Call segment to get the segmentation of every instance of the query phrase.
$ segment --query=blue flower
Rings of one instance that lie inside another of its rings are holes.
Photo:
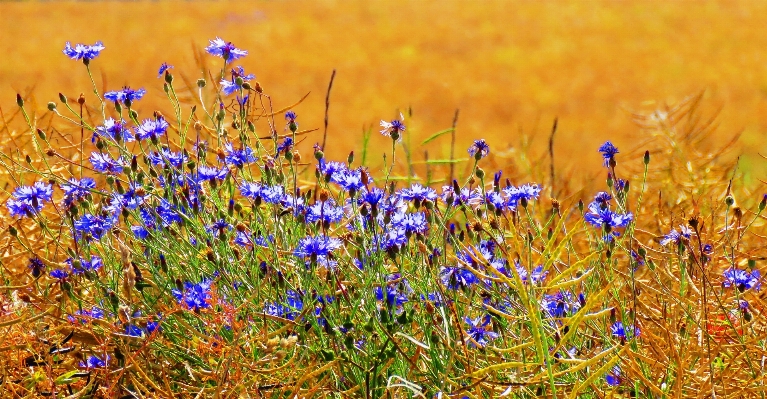
[[[139,126],[135,128],[136,136],[139,140],[143,140],[148,138],[160,136],[166,133],[166,131],[169,126],[168,122],[162,117],[158,117],[155,119],[145,119]]]
[[[372,206],[376,206],[383,200],[385,196],[385,192],[383,190],[376,187],[374,187],[369,190],[365,189],[366,188],[361,189],[360,194],[357,200],[359,205],[366,203]]]
[[[338,239],[333,237],[321,236],[316,237],[305,237],[300,240],[297,247],[294,251],[294,255],[300,258],[310,257],[315,259],[320,256],[328,256],[333,251],[341,247],[343,243]]]
[[[409,235],[413,233],[418,233],[420,234],[425,233],[428,228],[428,224],[424,212],[417,212],[419,213],[401,214],[395,214],[391,222],[393,227],[404,230],[405,235]]]
[[[161,152],[153,151],[148,154],[149,159],[153,165],[165,165],[167,161],[167,163],[176,168],[181,168],[186,161],[187,161],[187,157],[181,152],[174,153],[165,147],[161,149]]]
[[[364,187],[362,175],[363,172],[359,169],[354,170],[348,170],[339,172],[334,174],[332,180],[339,185],[345,190],[350,192],[354,191],[358,191]]]
[[[162,77],[163,74],[168,70],[173,68],[173,65],[170,65],[166,63],[163,63],[160,67],[158,71],[158,78]]]
[[[263,186],[259,183],[251,182],[243,180],[239,186],[240,193],[245,197],[249,198],[254,199],[261,197],[261,190]]]
[[[469,337],[469,347],[475,347],[478,345],[482,347],[486,346],[490,341],[498,338],[498,334],[490,330],[490,326],[489,326],[491,319],[489,315],[485,315],[472,319],[469,316],[464,318],[465,323],[469,326],[467,333]]]
[[[611,160],[615,160],[614,159],[615,154],[619,153],[618,148],[613,145],[610,141],[606,141],[603,145],[599,147],[598,151],[601,152],[604,159],[604,166],[609,166]]]
[[[542,310],[550,317],[555,318],[563,318],[567,316],[569,312],[576,312],[580,307],[580,303],[576,301],[571,292],[567,291],[560,291],[553,294],[544,294],[541,303]]]
[[[612,336],[622,339],[630,339],[634,337],[638,337],[640,334],[640,330],[638,326],[634,326],[634,333],[632,334],[630,329],[628,330],[628,334],[622,322],[617,320],[611,327]]]
[[[21,218],[26,217],[33,217],[43,209],[43,205],[41,203],[34,207],[31,203],[24,201],[18,201],[13,199],[9,199],[6,204],[7,207],[12,217],[17,217]]]
[[[86,261],[84,258],[80,257],[80,266],[76,268],[73,263],[73,259],[71,258],[66,259],[65,262],[69,267],[73,274],[76,275],[81,274],[88,271],[95,271],[99,269],[103,266],[103,262],[101,257],[93,255],[90,261]]]
[[[385,302],[390,308],[395,306],[399,307],[408,301],[407,295],[399,290],[395,287],[387,284],[386,289],[386,294],[384,298],[384,293],[382,287],[374,287],[374,294],[377,300],[381,302]]]
[[[468,153],[472,156],[477,160],[485,157],[489,154],[490,150],[489,146],[484,139],[478,139],[480,140],[475,140],[468,150]]]
[[[380,132],[382,135],[390,137],[400,142],[402,138],[401,132],[405,131],[406,128],[404,124],[404,116],[400,113],[401,120],[392,120],[391,122],[387,122],[381,119],[380,126],[384,128]]]
[[[13,195],[17,200],[41,204],[51,200],[53,192],[52,185],[41,181],[37,181],[31,186],[22,186],[18,187],[14,190]]]
[[[518,262],[515,262],[515,266],[520,277],[523,282],[528,282],[528,280],[532,282],[532,284],[536,285],[542,282],[548,275],[549,271],[543,271],[543,266],[539,265],[533,269],[532,273],[528,273],[528,270]]]
[[[298,124],[296,122],[297,116],[295,112],[291,110],[292,111],[287,111],[284,116],[286,123],[286,127],[292,130],[293,129],[297,128]]]
[[[126,325],[125,330],[126,335],[127,335],[135,337],[140,337],[144,334],[143,330],[139,327],[135,325],[131,324],[127,324],[129,325]]]
[[[306,217],[305,219],[307,223],[313,223],[320,221],[330,223],[336,223],[342,220],[344,216],[344,209],[336,204],[333,199],[328,199],[328,201],[318,201],[306,209]]]
[[[72,47],[70,42],[68,40],[65,44],[65,48],[63,51],[63,53],[73,60],[77,60],[81,59],[86,60],[91,60],[98,56],[105,47],[101,41],[98,41],[93,45],[76,44],[74,48]]]
[[[293,146],[293,139],[290,137],[286,137],[283,142],[278,145],[276,151],[277,155],[278,154],[289,151]]]
[[[164,199],[162,199],[160,205],[156,207],[156,211],[161,220],[164,227],[169,226],[174,223],[181,223],[182,219],[179,212],[177,207],[171,203]]]
[[[224,220],[221,219],[209,225],[207,225],[205,229],[207,233],[211,234],[215,237],[217,237],[226,230],[232,230],[233,226]]]
[[[103,360],[97,356],[91,356],[84,362],[79,363],[80,367],[88,369],[101,368],[107,367],[110,358],[107,354]]]
[[[605,378],[606,383],[610,386],[617,386],[621,384],[622,382],[621,371],[619,367],[620,366],[614,366],[611,372],[606,375]]]
[[[761,278],[759,270],[754,270],[750,273],[745,270],[733,268],[729,268],[723,272],[724,281],[722,282],[723,287],[735,287],[742,292],[748,289],[754,288],[758,291],[761,287]]]
[[[190,282],[185,282],[183,291],[179,289],[173,289],[172,293],[179,303],[187,308],[196,312],[201,309],[210,307],[211,295],[210,296],[211,280],[202,280],[200,283],[194,284]]]
[[[36,278],[40,276],[43,272],[45,268],[45,264],[41,259],[37,257],[34,257],[29,259],[29,264],[28,266],[32,274],[32,276]]]
[[[197,167],[197,181],[219,180],[223,180],[228,176],[229,170],[225,167],[219,168],[203,165]]]
[[[388,251],[398,249],[407,243],[408,239],[409,238],[405,235],[405,231],[401,229],[391,229],[383,233],[385,234],[374,236],[374,241],[379,242],[379,248],[385,251]]]
[[[56,269],[50,272],[50,277],[60,280],[62,280],[68,277],[68,273],[60,269]]]
[[[261,196],[264,201],[268,203],[275,204],[280,204],[285,197],[285,190],[283,186],[279,185],[273,186],[263,186],[261,189]]]
[[[70,178],[67,183],[62,183],[60,186],[65,194],[65,203],[70,204],[87,196],[96,186],[95,180],[89,177],[85,177],[80,180],[74,178]]]
[[[588,208],[589,212],[584,215],[586,221],[596,227],[601,227],[608,226],[611,228],[622,228],[627,226],[633,219],[633,214],[629,212],[625,214],[619,214],[612,211],[609,208],[600,206],[598,203],[592,202]]]
[[[474,274],[466,268],[460,267],[443,267],[440,272],[440,281],[449,289],[455,290],[460,289],[466,289],[479,281]]]
[[[348,171],[347,165],[341,162],[334,161],[326,162],[323,157],[319,162],[318,168],[320,172],[324,174],[326,178],[337,183],[337,180],[335,180],[335,176],[341,173]]]
[[[541,191],[542,187],[534,183],[529,183],[518,187],[510,186],[503,189],[503,192],[506,196],[508,205],[510,209],[514,210],[521,201],[530,201],[538,198]]]
[[[245,56],[249,52],[237,48],[230,42],[226,42],[222,39],[217,37],[213,40],[209,40],[210,44],[205,50],[212,55],[221,57],[228,63]]]
[[[468,188],[462,188],[457,194],[452,186],[443,186],[441,197],[446,204],[452,206],[464,205],[473,206],[480,204],[482,200],[482,195],[479,189],[472,190]]]
[[[126,86],[121,90],[115,91],[111,91],[104,93],[104,98],[110,101],[115,102],[123,102],[127,106],[134,101],[141,99],[146,93],[146,90],[142,88],[134,90],[127,86]]]
[[[86,324],[90,321],[94,319],[103,319],[105,314],[103,310],[99,308],[94,306],[91,310],[85,309],[75,311],[73,315],[68,315],[67,318],[70,323],[77,323]]]
[[[239,66],[236,68],[231,70],[231,80],[222,79],[220,83],[221,85],[222,93],[227,96],[232,94],[236,92],[240,89],[241,85],[236,85],[236,80],[238,77],[242,79],[243,83],[249,81],[255,78],[255,75],[251,74],[245,74],[243,67]]]
[[[118,121],[113,118],[107,118],[102,126],[96,127],[92,137],[92,143],[95,142],[97,137],[107,137],[116,141],[118,136],[127,143],[135,140],[133,133],[125,127],[125,121]]]
[[[123,168],[126,164],[125,160],[122,158],[116,160],[112,158],[110,154],[108,153],[93,152],[90,157],[89,160],[93,166],[96,171],[102,173],[115,174],[119,174],[123,172]]]
[[[609,206],[610,201],[612,200],[612,196],[609,193],[605,192],[598,192],[595,196],[593,202],[595,202],[603,206]]]
[[[661,239],[660,244],[665,246],[670,243],[678,244],[682,240],[689,240],[693,232],[689,227],[680,224],[680,231],[673,229]]]
[[[232,143],[225,143],[225,162],[230,165],[240,168],[247,164],[257,161],[252,149],[246,146],[240,149],[235,149]]]
[[[434,202],[437,198],[437,194],[435,190],[429,187],[425,187],[417,183],[413,183],[409,189],[407,188],[402,189],[399,194],[402,199],[408,201],[415,201],[422,202],[427,200]]]
[[[118,220],[116,215],[108,215],[104,217],[90,214],[87,214],[82,216],[79,220],[74,221],[75,234],[78,240],[81,238],[82,234],[89,234],[86,238],[88,240],[92,239],[100,240],[104,234],[117,224]]]

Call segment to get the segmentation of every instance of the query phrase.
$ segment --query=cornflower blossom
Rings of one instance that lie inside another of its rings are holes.
[[[408,236],[414,233],[422,234],[426,232],[429,226],[424,213],[422,212],[416,212],[418,213],[399,214],[395,214],[392,218],[391,222],[393,227],[403,230],[406,236]]]
[[[111,91],[104,93],[104,99],[114,102],[121,102],[126,104],[126,106],[130,106],[131,103],[140,99],[146,94],[146,90],[142,88],[135,90],[125,85],[124,88],[120,90],[116,91]]]
[[[485,315],[472,319],[469,317],[464,317],[464,321],[469,327],[467,330],[469,346],[472,347],[484,347],[492,340],[496,339],[499,335],[490,329],[490,323],[491,319],[489,315]]]
[[[160,66],[160,67],[158,71],[158,78],[161,78],[165,72],[171,69],[175,67],[172,65],[170,65],[165,62]]]
[[[213,235],[215,237],[217,237],[224,232],[228,230],[232,230],[234,227],[223,219],[220,219],[211,224],[207,225],[205,228],[206,232]]]
[[[178,303],[193,311],[197,312],[201,309],[208,308],[210,307],[211,295],[210,296],[211,280],[202,280],[200,283],[194,284],[188,281],[184,283],[184,291],[176,288],[172,289],[173,296],[177,299]]]
[[[124,167],[128,164],[122,157],[118,159],[113,159],[109,153],[93,152],[89,158],[89,160],[93,167],[97,172],[111,174],[118,174],[122,173]]]
[[[385,251],[391,251],[399,248],[403,246],[409,241],[403,229],[391,229],[387,231],[384,231],[384,235],[378,235],[374,236],[374,242],[378,242],[379,248]]]
[[[144,203],[148,196],[147,194],[139,195],[139,190],[140,186],[134,182],[130,184],[129,189],[122,194],[118,192],[113,192],[108,206],[103,208],[110,212],[116,212],[120,211],[124,208],[130,210],[136,209]]]
[[[55,279],[59,280],[63,280],[67,278],[68,277],[68,273],[60,269],[54,269],[54,270],[50,272],[50,276]]]
[[[332,181],[338,184],[338,179],[335,177],[348,171],[348,167],[345,163],[334,161],[326,162],[324,158],[319,161],[319,165],[317,167],[321,173],[325,176],[326,181]]]
[[[70,58],[74,60],[82,59],[84,62],[89,61],[97,57],[100,53],[105,47],[101,41],[98,41],[93,45],[76,44],[73,48],[68,40],[64,47],[63,53]]]
[[[442,267],[440,274],[440,281],[450,290],[466,289],[477,283],[479,281],[475,275],[468,269],[461,267]]]
[[[432,202],[436,201],[437,197],[437,193],[433,188],[429,187],[425,187],[417,183],[413,183],[410,188],[403,188],[399,193],[400,198],[406,201],[411,201],[422,202],[427,200]]]
[[[608,385],[611,386],[617,386],[621,384],[622,382],[621,371],[619,367],[620,366],[614,366],[612,370],[605,376],[605,380]]]
[[[296,121],[297,117],[296,113],[295,112],[291,110],[292,111],[287,111],[284,116],[286,123],[286,128],[291,130],[292,131],[296,129],[298,125]]]
[[[489,155],[490,151],[490,147],[489,146],[484,139],[480,139],[474,141],[472,145],[468,149],[468,153],[478,161],[480,159],[485,157]]]
[[[369,190],[365,188],[361,189],[360,194],[357,199],[357,204],[360,205],[366,203],[373,207],[377,207],[379,203],[385,198],[385,193],[381,188],[373,187]]]
[[[324,256],[326,257],[334,251],[342,246],[342,241],[338,238],[322,236],[313,237],[309,236],[301,239],[294,251],[294,256],[301,258],[309,258],[316,259],[317,257]]]
[[[253,150],[249,147],[245,146],[239,149],[235,149],[233,143],[225,143],[225,161],[228,165],[233,166],[240,168],[244,166],[245,164],[249,164],[257,161],[257,157],[255,157]]]
[[[529,280],[533,285],[537,285],[543,282],[543,280],[548,276],[549,271],[544,271],[542,265],[539,265],[530,272],[523,266],[519,262],[515,262],[515,267],[523,283],[527,283]]]
[[[337,206],[333,199],[329,199],[326,201],[318,201],[314,204],[306,208],[306,214],[305,219],[307,223],[314,223],[320,221],[330,223],[336,223],[342,220],[345,215],[343,207]]]
[[[606,141],[603,145],[599,147],[598,151],[601,152],[604,159],[604,166],[606,167],[610,166],[610,162],[614,160],[614,156],[619,153],[618,148],[613,145],[610,141]]]
[[[41,276],[45,269],[45,264],[39,257],[29,258],[28,268],[30,269],[31,273],[34,278]]]
[[[567,291],[560,291],[553,294],[544,294],[544,295],[541,301],[541,308],[549,317],[556,318],[566,318],[569,312],[576,312],[580,307],[580,303],[576,301],[571,292]]]
[[[622,228],[627,226],[633,219],[633,214],[629,212],[623,214],[615,213],[606,207],[602,207],[597,203],[591,203],[588,208],[589,212],[584,215],[585,220],[593,226],[602,228],[606,227],[613,228]]]
[[[678,244],[681,240],[689,240],[693,232],[689,227],[684,225],[680,225],[680,231],[673,229],[661,239],[660,244],[665,246],[670,243]]]
[[[293,148],[293,139],[290,137],[286,137],[283,141],[283,142],[278,145],[276,149],[276,153],[278,154],[289,151]]]
[[[263,186],[261,189],[261,196],[264,201],[275,205],[280,204],[285,197],[285,188],[279,184],[274,186]]]
[[[617,321],[612,324],[611,328],[611,332],[612,336],[625,340],[625,339],[629,339],[640,336],[640,330],[638,326],[634,326],[634,333],[632,334],[630,329],[626,330],[626,329],[621,321]]]
[[[118,218],[114,215],[98,216],[90,214],[86,214],[74,222],[73,226],[75,231],[75,235],[78,240],[82,237],[83,234],[89,234],[86,237],[87,240],[93,239],[100,240],[106,232],[113,228],[118,222]]]
[[[214,180],[223,180],[229,175],[229,170],[225,167],[218,168],[204,165],[199,165],[196,170],[196,179],[198,182]]]
[[[94,319],[103,319],[105,315],[104,311],[98,307],[94,306],[91,310],[85,309],[80,310],[76,310],[72,315],[68,315],[67,318],[68,321],[73,324],[79,323],[80,324],[86,324],[90,321]]]
[[[156,207],[156,213],[160,218],[162,222],[163,227],[167,227],[175,223],[181,223],[182,219],[179,212],[177,207],[171,203],[164,199],[162,199],[159,206]]]
[[[135,128],[136,138],[139,140],[144,140],[148,138],[161,136],[165,134],[169,125],[167,121],[162,117],[158,117],[155,119],[145,119],[139,126]]]
[[[343,171],[334,174],[332,180],[342,188],[346,191],[351,192],[356,192],[362,189],[364,186],[362,175],[363,172],[360,169]]]
[[[729,268],[723,272],[724,279],[721,285],[726,288],[735,287],[741,292],[753,288],[758,291],[761,289],[761,276],[759,270],[753,270],[750,274],[747,270],[733,268]]]
[[[237,78],[240,78],[242,82],[246,82],[251,80],[255,78],[255,75],[251,74],[246,74],[242,66],[238,66],[238,67],[231,70],[231,80],[223,79],[220,81],[221,89],[222,93],[226,96],[230,95],[238,91],[242,86],[237,84]]]
[[[402,137],[401,132],[405,132],[406,128],[404,124],[404,116],[400,113],[400,120],[392,120],[391,122],[387,122],[381,119],[380,126],[384,128],[379,132],[385,136],[392,137],[393,140],[397,141],[401,141]]]
[[[96,368],[104,368],[108,365],[110,358],[107,354],[103,359],[97,356],[93,355],[89,356],[85,362],[80,361],[79,366],[82,368],[88,369],[88,370]]]
[[[147,156],[153,165],[165,165],[167,161],[167,163],[176,168],[181,168],[188,158],[181,152],[174,153],[167,148],[162,148],[160,152],[154,151],[150,152]]]
[[[507,199],[507,204],[510,209],[515,210],[519,202],[537,200],[542,189],[542,187],[534,183],[529,183],[517,187],[511,186],[507,187],[502,190]]]
[[[377,301],[386,303],[388,307],[401,307],[405,303],[409,301],[408,297],[405,293],[393,286],[386,284],[386,292],[380,287],[374,287],[374,294]]]
[[[595,196],[593,202],[597,203],[602,206],[609,206],[610,202],[613,198],[609,193],[601,191],[603,192],[598,192]]]
[[[215,40],[209,40],[210,44],[205,49],[209,54],[221,57],[228,63],[245,56],[249,53],[245,50],[242,50],[235,47],[231,42],[227,42],[217,36]]]
[[[31,217],[40,212],[43,208],[45,202],[51,201],[53,192],[52,185],[41,181],[39,181],[30,186],[21,186],[16,188],[12,195],[12,198],[7,201],[6,205],[12,217]]]
[[[483,202],[488,205],[492,205],[492,209],[499,210],[497,211],[503,212],[509,209],[508,202],[503,197],[500,193],[494,191],[486,192],[485,197]]]
[[[443,186],[441,197],[446,204],[452,206],[466,205],[474,207],[482,203],[482,196],[481,192],[478,188],[473,190],[464,186],[457,194],[452,186]]]
[[[136,140],[133,134],[125,125],[125,121],[122,120],[118,121],[113,118],[109,118],[105,120],[103,125],[96,127],[91,140],[93,144],[98,137],[107,137],[113,140],[117,140],[119,138],[126,142],[131,142]]]

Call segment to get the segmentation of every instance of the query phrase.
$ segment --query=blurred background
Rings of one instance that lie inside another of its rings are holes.
[[[135,106],[145,118],[155,109],[170,110],[156,71],[163,61],[176,66],[172,74],[191,82],[204,76],[200,64],[217,72],[221,60],[199,52],[217,35],[250,53],[234,64],[245,67],[274,99],[275,109],[292,104],[309,92],[307,99],[295,109],[301,129],[323,127],[325,94],[332,70],[337,69],[329,113],[328,156],[343,160],[350,150],[361,151],[363,130],[374,129],[368,164],[382,166],[381,155],[390,149],[388,140],[377,133],[379,121],[412,111],[408,124],[415,160],[423,159],[423,148],[414,148],[429,136],[451,126],[456,108],[460,110],[457,129],[456,157],[467,157],[465,150],[474,138],[487,138],[493,152],[487,171],[526,159],[527,164],[548,170],[547,148],[552,122],[558,117],[559,126],[554,145],[556,170],[569,174],[571,185],[585,184],[604,173],[597,149],[607,139],[620,147],[619,162],[641,163],[646,133],[633,122],[632,112],[646,115],[702,93],[702,117],[717,115],[718,130],[707,145],[713,149],[726,145],[732,134],[743,133],[736,146],[746,185],[767,178],[764,158],[767,109],[767,2],[741,1],[661,2],[455,1],[252,1],[244,2],[149,2],[5,3],[0,5],[0,107],[6,115],[15,110],[15,93],[27,94],[42,114],[48,101],[57,101],[59,91],[72,98],[92,90],[84,66],[63,56],[64,42],[92,44],[101,39],[107,48],[91,65],[100,90],[116,90],[124,85],[146,88],[150,93]],[[427,145],[431,160],[448,157],[450,141],[447,135]],[[312,144],[321,140],[321,132],[303,142],[302,151],[308,155]]]

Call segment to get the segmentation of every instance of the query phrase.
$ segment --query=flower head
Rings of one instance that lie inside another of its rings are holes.
[[[333,237],[321,236],[315,237],[305,237],[300,240],[298,245],[294,251],[294,255],[300,258],[310,257],[315,259],[320,256],[327,256],[336,249],[340,248],[342,244],[341,240]]]
[[[163,135],[166,131],[169,126],[168,122],[162,117],[158,117],[155,119],[145,119],[139,126],[135,128],[136,136],[138,140],[143,140],[147,138],[155,137]]]
[[[158,78],[162,77],[163,74],[168,70],[174,68],[174,66],[166,63],[163,63],[160,67],[158,71]]]
[[[601,152],[604,159],[604,166],[609,166],[610,162],[614,160],[615,154],[619,153],[618,148],[613,145],[610,141],[606,141],[603,145],[599,147],[598,151]]]
[[[92,142],[95,142],[97,137],[107,137],[113,140],[118,140],[118,138],[126,142],[130,142],[135,140],[133,133],[125,126],[125,121],[118,121],[113,118],[109,118],[105,120],[103,125],[96,127],[92,137]]]
[[[188,281],[184,283],[184,290],[174,289],[173,288],[172,293],[179,303],[187,308],[196,312],[201,309],[210,307],[211,295],[210,296],[211,280],[203,280],[199,283],[195,284]]]
[[[382,135],[392,137],[393,140],[398,141],[402,139],[401,132],[405,131],[406,128],[404,124],[404,116],[400,113],[400,120],[392,120],[391,122],[387,122],[381,119],[380,126],[384,128],[380,132]]]
[[[90,157],[89,160],[97,172],[111,174],[118,174],[122,173],[123,168],[127,162],[122,158],[116,160],[111,157],[109,153],[93,152]]]
[[[491,320],[490,315],[483,315],[485,316],[480,316],[474,319],[467,317],[464,318],[464,322],[469,326],[467,333],[469,337],[469,346],[474,347],[478,346],[483,347],[487,345],[492,340],[496,339],[499,335],[491,330],[489,325]]]
[[[490,150],[489,146],[484,139],[478,139],[480,140],[475,140],[468,150],[468,153],[472,156],[477,160],[485,157],[489,154]]]
[[[63,53],[73,60],[77,60],[81,59],[90,61],[89,60],[93,59],[99,55],[101,51],[105,49],[105,47],[101,41],[98,41],[93,45],[76,44],[73,49],[70,42],[66,41]]]
[[[221,57],[228,63],[243,57],[249,53],[247,51],[236,48],[231,42],[227,42],[220,38],[216,37],[214,40],[209,40],[210,44],[205,50],[212,55]]]
[[[745,270],[733,268],[729,268],[723,272],[724,281],[722,282],[723,287],[735,287],[742,292],[748,289],[754,288],[758,291],[761,287],[761,277],[758,270],[754,270],[750,273]]]
[[[126,104],[126,106],[130,106],[132,102],[140,99],[146,94],[146,90],[142,88],[140,89],[134,90],[127,86],[126,86],[121,90],[115,91],[111,91],[104,93],[104,98],[110,101],[115,102],[121,102]]]
[[[670,243],[678,244],[681,240],[689,240],[693,232],[689,227],[684,225],[680,225],[680,231],[673,229],[661,239],[660,244],[665,246]]]

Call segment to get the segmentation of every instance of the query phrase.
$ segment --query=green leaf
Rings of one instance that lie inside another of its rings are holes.
[[[434,134],[422,142],[422,145],[424,145],[447,133],[454,131],[454,129],[453,128],[449,128],[440,131]]]
[[[73,370],[63,374],[56,378],[55,383],[56,385],[69,384],[73,382],[74,382],[73,376],[78,373],[78,370]]]

